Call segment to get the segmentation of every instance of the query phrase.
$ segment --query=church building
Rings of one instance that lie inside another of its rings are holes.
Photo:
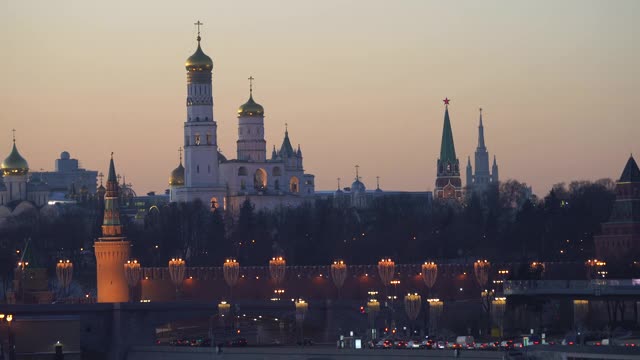
[[[29,166],[25,158],[22,157],[17,148],[14,134],[12,150],[8,157],[4,159],[0,166],[2,173],[2,180],[0,183],[0,205],[5,205],[22,201],[29,201],[39,207],[47,204],[49,196],[49,187],[38,177],[29,178]]]
[[[312,200],[315,192],[314,175],[304,173],[303,157],[300,145],[295,150],[292,145],[287,128],[279,149],[274,145],[270,158],[267,158],[267,145],[264,135],[265,109],[253,99],[253,77],[250,77],[249,98],[238,110],[238,136],[236,152],[236,159],[228,159],[219,152],[217,141],[217,126],[213,112],[212,78],[213,60],[203,52],[200,44],[201,38],[198,31],[198,44],[196,52],[186,60],[187,80],[187,118],[184,124],[184,166],[181,153],[179,166],[172,171],[169,181],[170,191],[170,200],[174,202],[200,200],[206,203],[210,203],[212,208],[221,207],[235,214],[247,198],[254,205],[256,210],[275,208],[281,206],[298,206],[307,201]]]

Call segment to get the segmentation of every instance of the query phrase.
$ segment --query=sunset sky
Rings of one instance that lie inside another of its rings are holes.
[[[293,145],[301,144],[306,171],[316,175],[316,190],[335,190],[338,176],[346,187],[354,178],[354,165],[359,164],[364,183],[372,190],[379,175],[383,190],[433,190],[443,122],[443,99],[448,96],[456,149],[463,171],[477,144],[478,107],[483,107],[486,141],[490,156],[497,155],[501,180],[512,178],[529,183],[537,195],[545,195],[553,183],[618,177],[630,153],[640,154],[640,1],[300,1],[75,1],[2,1],[0,9],[0,159],[10,152],[12,128],[16,128],[18,145],[33,171],[53,169],[55,159],[66,149],[87,168],[106,172],[110,151],[115,152],[116,166],[139,194],[166,189],[169,173],[178,163],[178,147],[182,145],[186,87],[185,59],[196,49],[194,21],[202,21],[203,50],[214,59],[213,88],[219,147],[228,158],[235,158],[237,133],[236,109],[248,99],[248,76],[255,76],[254,99],[265,107],[267,150],[280,145],[287,122]]]

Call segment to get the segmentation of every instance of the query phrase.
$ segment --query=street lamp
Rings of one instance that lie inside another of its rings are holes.
[[[230,296],[231,298],[233,288],[236,284],[238,280],[239,276],[239,270],[240,264],[236,260],[232,258],[227,258],[223,264],[223,272],[225,281],[230,289]]]
[[[331,266],[331,277],[333,281],[334,285],[335,285],[339,292],[342,287],[343,286],[347,276],[347,266],[343,260],[335,260]]]
[[[426,299],[429,306],[429,314],[430,332],[431,336],[431,331],[435,331],[438,327],[439,320],[441,315],[443,311],[443,301],[437,298]]]
[[[417,293],[408,293],[404,298],[404,305],[406,314],[409,319],[410,325],[416,320],[420,312],[421,306],[421,296]],[[410,326],[410,334],[412,334],[412,326]]]
[[[428,287],[429,291],[432,289],[437,279],[438,271],[438,265],[434,262],[426,262],[421,266],[422,273],[422,277],[425,284]]]
[[[587,272],[587,279],[592,280],[598,278],[605,278],[607,274],[605,270],[607,263],[596,259],[587,260],[585,264]]]
[[[375,324],[375,319],[376,315],[380,310],[380,304],[377,299],[373,298],[378,294],[377,290],[368,292],[370,298],[367,303],[366,307],[369,321],[370,325],[370,330],[371,340],[373,340],[377,337],[376,333]]]
[[[474,273],[477,281],[481,288],[487,284],[491,265],[489,261],[485,259],[486,260],[477,260],[474,264]]]
[[[124,268],[125,276],[129,290],[129,298],[132,302],[134,297],[133,293],[133,289],[140,283],[142,273],[140,263],[135,259],[133,260],[129,260],[124,264]]]
[[[308,304],[305,300],[301,299],[298,299],[295,303],[295,309],[296,321],[300,329],[301,339],[301,345],[304,346],[304,334],[303,329],[304,319],[306,314],[308,310]]]
[[[506,307],[506,297],[496,297],[492,300],[491,305],[492,309],[491,312],[493,316],[494,322],[500,326],[500,338],[503,334],[503,323],[504,315]]]
[[[18,264],[17,271],[19,271],[20,287],[21,296],[21,300],[24,304],[24,284],[26,276],[25,272],[25,268],[30,264],[27,262],[19,261]]]
[[[180,297],[179,296],[179,288],[182,283],[184,279],[185,273],[185,261],[180,258],[173,258],[168,262],[168,267],[171,280],[174,285],[176,289],[176,298]]]
[[[285,276],[286,264],[286,260],[281,256],[273,257],[269,262],[269,272],[272,279],[276,286],[280,285],[283,281]]]
[[[542,262],[540,262],[535,261],[530,264],[530,268],[529,268],[532,275],[534,275],[535,279],[542,279],[543,276],[545,271],[545,264]]]
[[[56,265],[56,275],[58,280],[58,284],[63,293],[63,294],[67,293],[69,287],[72,280],[73,274],[73,263],[68,259],[66,260],[60,260]]]

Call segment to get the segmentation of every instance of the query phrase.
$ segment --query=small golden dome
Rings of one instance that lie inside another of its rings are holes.
[[[4,160],[0,166],[2,170],[4,176],[17,175],[22,175],[27,174],[29,169],[27,161],[20,155],[17,149],[16,145],[14,140],[13,148],[9,156]]]
[[[197,49],[194,54],[189,57],[186,61],[185,66],[188,71],[212,71],[213,66],[213,62],[211,58],[202,51],[200,44],[200,40],[198,37],[198,45]]]
[[[170,176],[169,183],[170,186],[184,186],[185,183],[184,178],[184,170],[185,170],[182,164],[180,162],[179,166],[172,171]]]
[[[250,97],[248,101],[244,104],[239,107],[238,112],[238,116],[264,116],[264,108],[253,100],[252,95],[250,95]]]

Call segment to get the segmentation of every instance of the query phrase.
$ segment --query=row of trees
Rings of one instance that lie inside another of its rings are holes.
[[[234,256],[244,265],[265,265],[270,256],[285,255],[289,264],[302,265],[328,264],[337,257],[351,264],[371,264],[383,257],[392,257],[399,263],[421,262],[427,259],[482,258],[501,260],[580,261],[594,256],[593,236],[599,232],[600,223],[607,221],[614,201],[614,183],[610,180],[555,185],[543,200],[532,196],[526,184],[511,180],[481,192],[470,193],[464,203],[434,201],[430,204],[410,195],[379,196],[366,209],[338,206],[330,199],[320,199],[299,208],[282,208],[272,211],[256,211],[251,203],[246,200],[236,217],[224,216],[221,210],[210,212],[208,205],[199,202],[170,204],[151,208],[142,226],[123,216],[126,234],[133,244],[133,254],[146,266],[164,266],[170,257],[183,257],[193,266],[219,266],[225,257]],[[44,216],[42,210],[11,219],[11,225],[0,228],[0,258],[7,264],[13,264],[17,258],[16,250],[25,248],[25,239],[30,239],[30,262],[44,266],[62,257],[72,257],[91,250],[94,239],[100,235],[101,211],[93,203],[86,206],[67,207],[52,216]]]
[[[470,193],[464,203],[434,201],[431,205],[410,195],[377,196],[367,209],[337,206],[330,197],[298,208],[282,208],[272,211],[256,211],[249,201],[244,202],[237,217],[224,216],[218,211],[211,213],[203,203],[172,204],[151,211],[143,228],[129,230],[128,235],[134,242],[136,255],[147,263],[163,266],[169,257],[180,256],[187,259],[193,266],[220,265],[225,257],[234,256],[245,265],[265,265],[269,257],[276,254],[286,256],[289,264],[304,265],[329,264],[334,258],[341,258],[352,264],[371,264],[388,255],[400,263],[422,262],[426,259],[483,258],[506,260],[580,261],[594,256],[593,236],[599,232],[600,223],[607,221],[615,198],[613,181],[607,180],[555,185],[546,197],[539,199],[532,195],[526,184],[511,180],[489,188],[485,191]]]

